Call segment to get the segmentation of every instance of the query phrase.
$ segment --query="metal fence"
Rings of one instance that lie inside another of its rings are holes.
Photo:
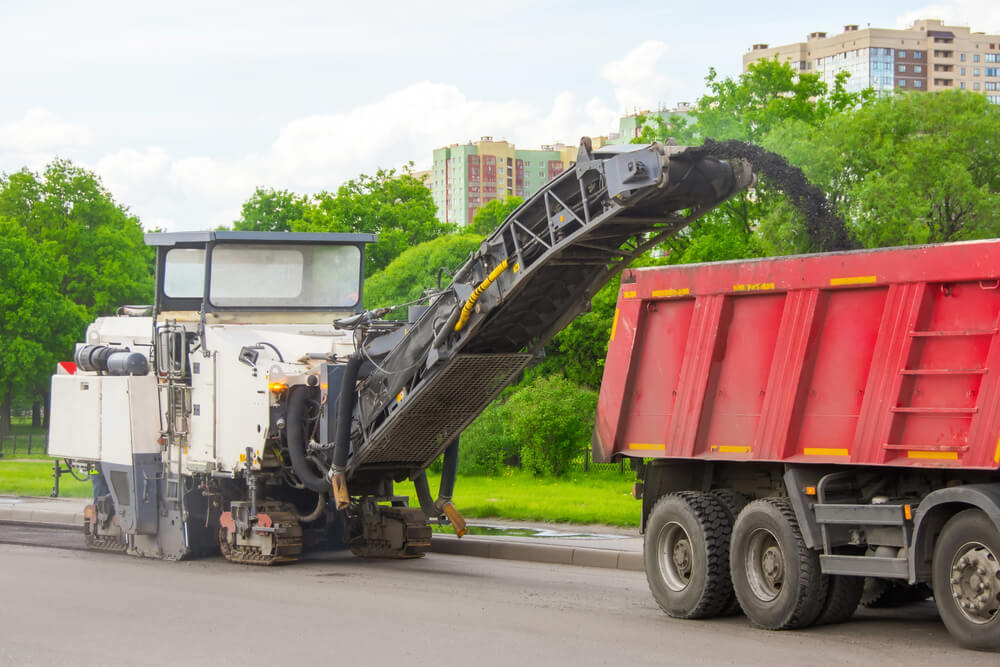
[[[8,436],[0,438],[0,456],[10,458],[15,458],[19,455],[47,454],[48,436],[47,432],[43,435],[31,432],[18,434],[16,431]]]

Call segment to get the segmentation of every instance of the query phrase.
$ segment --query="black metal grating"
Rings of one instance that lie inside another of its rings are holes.
[[[406,398],[403,403],[360,450],[351,462],[350,469],[355,470],[366,465],[395,465],[424,467],[434,460],[447,446],[510,382],[533,357],[529,354],[462,354],[455,357],[432,379],[417,392]]]

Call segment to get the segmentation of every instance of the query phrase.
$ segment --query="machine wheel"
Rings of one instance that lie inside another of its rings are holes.
[[[719,615],[729,603],[733,591],[729,575],[729,545],[732,522],[724,503],[711,493],[681,492],[664,496],[657,501],[647,521],[644,549],[645,572],[653,597],[666,614],[678,618],[705,618]]]
[[[945,525],[935,545],[932,567],[934,597],[942,620],[952,636],[964,647],[974,649],[1000,649],[1000,533],[986,514],[977,509],[969,509],[956,514]]]
[[[765,629],[778,630],[806,627],[816,621],[826,602],[828,578],[821,574],[818,553],[804,544],[791,503],[786,498],[768,498],[749,503],[737,518],[733,529],[731,549],[732,583],[741,606],[752,623]]]
[[[732,489],[716,489],[711,491],[712,494],[719,498],[730,512],[731,522],[734,523],[736,518],[749,501],[744,495]],[[724,616],[732,616],[743,612],[739,604],[734,591],[729,602],[719,615]]]

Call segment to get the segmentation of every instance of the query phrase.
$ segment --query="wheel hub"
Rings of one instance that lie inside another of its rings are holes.
[[[952,595],[959,609],[968,620],[981,624],[991,622],[1000,614],[1000,564],[996,555],[986,546],[977,542],[970,542],[958,549],[952,563],[950,581]]]
[[[665,583],[672,591],[680,591],[687,587],[690,582],[692,573],[694,569],[694,556],[690,538],[683,527],[678,522],[669,522],[660,530],[658,549],[660,564],[660,569]]]
[[[780,584],[783,579],[783,569],[784,571],[783,559],[780,551],[775,545],[766,549],[763,555],[762,562],[762,567],[763,573],[772,585]]]
[[[769,530],[761,528],[754,531],[750,536],[747,549],[745,563],[747,579],[750,589],[757,598],[765,602],[773,601],[780,593],[783,584],[785,567],[783,554],[776,538]]]

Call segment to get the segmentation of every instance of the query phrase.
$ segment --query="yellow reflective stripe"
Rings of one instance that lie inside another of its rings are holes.
[[[911,451],[913,450],[907,452],[908,458],[915,459],[951,460],[959,460],[958,452],[926,451]]]
[[[666,445],[662,443],[630,443],[626,446],[630,449],[641,450],[662,450],[666,448]]]
[[[626,298],[635,298],[636,296],[636,291],[627,291],[623,293],[623,297]]]
[[[614,315],[613,323],[610,335],[610,341],[614,341],[619,318],[619,309],[616,307]]]
[[[831,286],[853,285],[860,284],[868,284],[877,282],[877,277],[873,275],[871,276],[861,276],[847,277],[833,278],[829,281]]]
[[[995,463],[1000,463],[1000,439],[998,439],[997,445],[993,459]]]
[[[679,289],[675,289],[653,290],[651,293],[652,297],[670,297],[687,295],[691,292],[689,288],[681,288]]]
[[[810,456],[849,456],[849,451],[845,448],[810,448],[808,447],[803,450],[803,454]]]
[[[735,446],[713,445],[710,451],[722,453],[747,453],[751,452],[751,446]]]
[[[750,291],[771,290],[775,289],[775,283],[771,282],[766,283],[736,284],[733,285],[733,291]]]

